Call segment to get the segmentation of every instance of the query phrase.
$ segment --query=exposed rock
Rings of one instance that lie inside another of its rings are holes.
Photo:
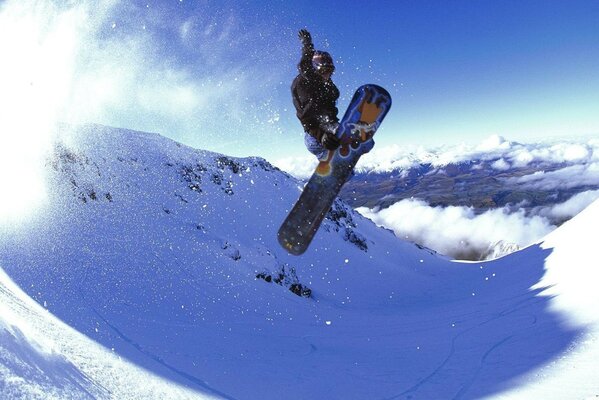
[[[278,265],[278,269],[274,272],[269,272],[267,271],[258,273],[256,276],[257,279],[262,279],[267,282],[273,282],[281,286],[286,287],[293,293],[301,297],[310,298],[312,294],[312,290],[300,283],[294,267],[290,267],[286,264]]]

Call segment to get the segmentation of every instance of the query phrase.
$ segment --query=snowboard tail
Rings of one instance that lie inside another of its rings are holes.
[[[294,255],[300,255],[305,252],[342,187],[352,175],[353,169],[361,156],[371,150],[374,145],[373,137],[380,124],[386,115],[391,105],[391,98],[388,92],[380,86],[369,84],[357,89],[340,124],[336,134],[341,144],[336,150],[328,151],[326,159],[320,162],[312,176],[304,188],[300,197],[278,231],[278,240],[282,247]]]

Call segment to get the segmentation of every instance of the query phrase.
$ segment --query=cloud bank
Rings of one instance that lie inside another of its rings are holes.
[[[576,194],[566,201],[562,203],[556,204],[550,207],[542,207],[532,211],[534,214],[546,217],[555,220],[560,220],[564,221],[573,217],[582,211],[592,203],[599,198],[599,190],[591,190]]]
[[[527,217],[523,211],[511,212],[505,209],[494,209],[479,215],[475,214],[472,208],[451,206],[447,207],[432,207],[424,201],[419,199],[407,199],[394,204],[388,208],[380,210],[376,209],[358,208],[359,212],[371,219],[378,225],[392,229],[398,237],[418,243],[451,257],[463,259],[477,259],[484,255],[492,244],[502,241],[516,244],[520,247],[528,246],[550,232],[555,228],[546,218],[539,216]]]
[[[599,162],[599,140],[593,138],[565,139],[534,143],[524,143],[512,142],[498,135],[493,135],[477,145],[471,146],[463,144],[454,146],[446,146],[433,149],[426,149],[422,147],[393,145],[380,149],[376,148],[360,160],[359,168],[365,172],[386,172],[409,167],[419,164],[430,164],[437,167],[473,161],[487,161],[495,163],[498,170],[504,170],[510,168],[521,168],[532,165],[553,165],[562,163],[587,165]]]
[[[521,143],[509,141],[498,135],[493,135],[477,145],[471,146],[463,144],[428,149],[420,146],[394,144],[386,147],[375,147],[372,151],[361,158],[356,168],[360,173],[382,173],[405,170],[426,164],[441,168],[450,164],[488,162],[498,171],[534,166],[539,168],[561,166],[563,169],[577,164],[579,169],[565,170],[561,173],[545,176],[523,176],[521,183],[537,184],[541,181],[570,178],[582,171],[585,179],[575,179],[571,184],[590,182],[598,183],[599,159],[599,140],[592,138],[569,139],[557,140],[535,143]],[[310,177],[316,163],[308,153],[305,157],[282,158],[272,161],[275,165],[299,178]]]
[[[492,247],[499,243],[505,245],[514,244],[521,248],[539,241],[557,227],[550,221],[555,219],[566,220],[573,217],[599,198],[599,190],[580,193],[565,202],[556,204],[550,207],[542,207],[527,215],[522,209],[514,211],[507,208],[493,209],[477,215],[472,208],[451,206],[445,207],[432,207],[426,201],[418,199],[409,199],[400,201],[385,209],[371,209],[363,207],[357,209],[360,213],[374,221],[377,225],[393,230],[398,237],[421,244],[445,255],[459,259],[480,259],[492,254]]]
[[[594,162],[590,163],[567,166],[557,170],[548,172],[543,171],[539,171],[532,174],[516,178],[510,178],[505,181],[510,184],[520,184],[525,187],[543,190],[550,190],[572,188],[583,186],[597,186],[599,183],[599,162]]]

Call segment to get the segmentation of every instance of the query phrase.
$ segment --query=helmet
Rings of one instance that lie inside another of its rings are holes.
[[[334,65],[333,60],[331,56],[328,52],[324,51],[315,51],[312,60],[312,64],[314,68],[317,72],[333,72],[335,68]]]

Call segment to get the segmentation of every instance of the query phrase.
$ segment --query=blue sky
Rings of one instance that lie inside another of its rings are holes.
[[[396,1],[356,2],[301,0],[297,1],[165,0],[155,2],[98,0],[68,4],[27,0],[47,14],[46,22],[59,26],[66,23],[56,16],[72,7],[82,12],[66,21],[76,25],[76,60],[61,70],[73,70],[66,121],[85,121],[160,133],[192,146],[240,156],[257,155],[272,158],[305,155],[300,125],[295,117],[289,89],[300,53],[297,31],[305,27],[312,32],[316,47],[331,52],[338,64],[334,79],[342,93],[339,105],[341,115],[355,88],[364,83],[376,83],[390,90],[395,103],[377,137],[377,147],[393,144],[439,145],[480,142],[494,133],[523,142],[556,136],[599,134],[599,1]],[[0,3],[4,14],[21,3],[9,0]]]
[[[272,6],[265,16],[279,23],[280,36],[271,35],[272,42],[285,42],[284,49],[293,48],[295,29],[306,25],[312,32],[317,47],[329,50],[339,62],[335,80],[343,92],[342,110],[355,86],[368,81],[387,87],[394,99],[394,106],[378,138],[377,144],[406,143],[440,144],[481,140],[492,134],[500,134],[510,138],[525,141],[556,135],[599,134],[599,3],[595,1],[404,1],[360,2],[348,6],[348,2],[299,1],[292,4]],[[279,141],[286,146],[302,145],[294,133],[300,128],[289,109],[280,119],[284,131]],[[286,83],[293,77],[296,54],[290,53],[281,60],[280,71]],[[288,100],[287,85],[282,86],[278,98],[282,108]],[[251,4],[244,12],[252,14]]]

